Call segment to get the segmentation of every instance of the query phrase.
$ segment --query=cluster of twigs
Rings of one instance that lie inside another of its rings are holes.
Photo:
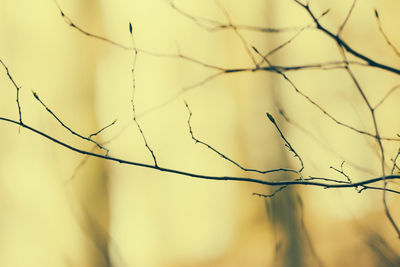
[[[22,119],[22,111],[20,97],[20,88],[14,80],[6,64],[1,59],[0,62],[16,90],[16,101],[19,119],[15,120],[8,118],[0,117],[1,121],[11,123],[28,130],[66,148],[86,156],[99,158],[124,164],[143,167],[193,178],[212,180],[238,181],[259,184],[276,188],[270,195],[254,193],[262,197],[272,197],[291,186],[304,185],[325,188],[355,188],[359,194],[366,190],[383,190],[383,202],[386,214],[389,220],[400,238],[400,231],[389,211],[386,199],[386,192],[400,194],[397,190],[388,187],[388,181],[400,179],[399,168],[397,161],[400,156],[400,149],[392,160],[392,167],[388,170],[386,157],[383,142],[390,141],[400,141],[400,136],[391,137],[381,136],[375,113],[382,104],[400,85],[394,86],[376,105],[372,105],[352,70],[353,65],[376,68],[400,76],[400,69],[379,62],[351,47],[341,36],[344,28],[356,5],[355,0],[344,21],[336,33],[328,29],[320,22],[320,18],[328,14],[329,9],[318,16],[313,12],[309,4],[305,4],[297,0],[292,1],[300,7],[310,16],[311,23],[301,27],[279,29],[258,27],[245,25],[235,25],[226,10],[220,5],[227,23],[196,17],[180,9],[171,1],[171,7],[207,31],[232,30],[240,40],[254,66],[242,68],[225,68],[207,63],[180,53],[175,54],[155,53],[135,47],[133,27],[129,23],[129,29],[132,39],[132,46],[130,47],[101,36],[93,34],[74,23],[62,10],[60,6],[56,3],[62,17],[69,26],[88,36],[113,45],[118,48],[133,52],[132,81],[133,90],[131,100],[134,122],[143,139],[146,148],[150,153],[153,159],[153,164],[136,162],[114,157],[109,155],[109,150],[104,146],[107,142],[97,142],[93,138],[116,123],[115,121],[87,137],[68,127],[43,101],[35,91],[32,95],[62,127],[79,138],[92,143],[106,153],[104,154],[96,153],[70,145],[43,132],[31,126]],[[191,138],[197,143],[202,145],[245,172],[252,172],[260,174],[268,174],[276,172],[293,173],[296,177],[281,181],[275,181],[247,177],[221,176],[212,176],[163,167],[158,163],[155,153],[151,148],[139,123],[134,104],[135,86],[135,70],[136,58],[138,54],[144,54],[162,57],[172,57],[191,62],[214,71],[211,75],[181,90],[177,95],[162,104],[166,104],[188,90],[198,87],[222,75],[244,72],[255,72],[264,71],[273,73],[278,75],[288,82],[292,89],[320,111],[324,115],[341,127],[375,140],[379,148],[381,167],[381,176],[354,182],[343,169],[344,161],[339,168],[330,167],[335,171],[343,176],[344,180],[322,177],[304,176],[304,170],[305,166],[300,155],[285,136],[274,117],[270,113],[266,114],[269,121],[276,129],[285,146],[294,156],[301,166],[297,169],[283,168],[260,170],[245,167],[206,142],[197,138],[191,125],[192,113],[187,102],[184,102],[189,114],[187,122]],[[288,76],[290,72],[311,69],[343,69],[350,77],[363,102],[367,107],[373,123],[373,132],[367,131],[341,121],[310,97],[300,90]],[[321,32],[330,38],[337,46],[343,60],[332,62],[323,62],[305,65],[287,66],[275,65],[269,60],[270,56],[295,40],[305,29],[313,29]],[[296,33],[291,38],[274,49],[267,52],[261,52],[255,47],[250,45],[242,35],[240,31],[255,31],[263,33],[277,33],[291,31]],[[399,57],[400,54],[384,31],[377,11],[375,11],[378,27],[386,42]],[[383,186],[377,186],[377,182],[383,182]],[[350,55],[357,60],[348,60]]]

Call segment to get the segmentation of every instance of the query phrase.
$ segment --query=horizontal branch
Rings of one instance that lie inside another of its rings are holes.
[[[355,50],[346,42],[338,35],[333,33],[326,28],[327,27],[322,26],[315,15],[311,10],[309,4],[304,4],[297,0],[294,0],[295,2],[305,9],[316,25],[317,29],[324,33],[332,39],[340,46],[344,48],[347,52],[360,59],[366,62],[369,66],[377,68],[391,72],[396,74],[400,74],[400,69],[395,68],[378,62],[363,54]]]
[[[116,162],[123,164],[153,169],[167,173],[171,173],[193,178],[208,180],[231,181],[249,182],[250,183],[259,184],[269,186],[281,186],[304,185],[320,187],[325,189],[330,188],[357,188],[357,187],[375,183],[381,181],[400,180],[400,175],[391,175],[367,179],[359,182],[349,183],[325,183],[312,181],[302,180],[276,181],[269,181],[245,177],[223,176],[214,176],[198,174],[184,171],[167,168],[162,167],[118,158],[95,153],[93,152],[83,150],[67,144],[49,135],[26,124],[8,118],[0,117],[0,120],[13,124],[18,125],[39,135],[49,140],[70,150],[81,154]]]

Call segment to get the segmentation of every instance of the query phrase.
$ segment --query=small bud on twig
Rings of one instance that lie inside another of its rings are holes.
[[[326,15],[330,12],[330,9],[328,9],[322,13],[321,17],[322,17]]]
[[[275,121],[271,114],[270,115],[267,111],[267,116],[270,120],[271,122],[275,124]]]
[[[376,18],[380,19],[379,18],[379,15],[377,9],[374,10],[374,11]]]

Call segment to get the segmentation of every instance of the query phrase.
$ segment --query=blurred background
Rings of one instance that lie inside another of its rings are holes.
[[[252,193],[269,194],[272,190],[263,186],[239,182],[201,180],[87,157],[68,150],[23,128],[0,122],[0,266],[142,266],[146,267],[205,266],[400,266],[399,241],[383,211],[382,192],[368,190],[358,193],[353,189],[338,190],[307,187],[295,187],[281,192],[273,198],[257,197]],[[265,54],[297,35],[294,40],[268,58],[273,64],[291,66],[342,60],[337,47],[328,37],[313,29],[298,30],[312,22],[304,10],[292,0],[242,1],[235,0],[173,1],[189,17],[173,8],[168,1],[154,0],[145,1],[59,0],[58,4],[76,26],[131,48],[132,42],[128,25],[132,21],[135,44],[139,48],[135,68],[135,106],[138,120],[160,166],[201,174],[243,176],[269,180],[286,180],[294,177],[284,173],[263,176],[244,172],[215,153],[191,139],[187,123],[189,115],[183,100],[188,103],[193,114],[191,124],[194,135],[245,167],[261,170],[284,167],[299,169],[299,162],[285,147],[275,128],[266,117],[266,112],[272,114],[286,137],[304,160],[304,176],[326,177],[345,180],[344,176],[329,167],[340,168],[355,181],[380,176],[380,158],[375,141],[338,125],[300,95],[279,75],[260,71],[221,75],[206,81],[216,70],[172,55],[180,54],[209,64],[226,68],[254,67],[252,59],[262,60],[250,46]],[[32,90],[70,128],[85,137],[118,120],[94,138],[110,150],[110,156],[151,164],[153,160],[132,120],[132,76],[133,52],[84,35],[66,23],[54,1],[1,0],[0,19],[0,55],[21,90],[20,98],[23,122],[71,145],[90,151],[105,154],[91,143],[79,138],[60,125],[32,95]],[[347,73],[340,69],[332,70],[314,69],[287,73],[298,88],[339,120],[359,128],[373,132],[370,113]],[[391,0],[358,1],[341,35],[352,47],[378,61],[399,68],[399,58],[380,33],[374,13],[377,8],[385,32],[395,46],[400,47],[398,11],[400,2]],[[375,105],[400,81],[399,76],[370,68],[356,66],[352,69],[370,101]],[[309,1],[316,15],[331,10],[320,22],[334,32],[343,24],[353,1],[325,1]],[[382,136],[395,137],[399,132],[399,94],[396,90],[376,112]],[[1,67],[0,116],[18,120],[16,90]],[[229,25],[227,13],[232,24],[291,29],[278,33],[268,33],[239,27],[239,36],[233,29],[207,30],[198,25],[202,17]],[[388,193],[388,203],[395,221],[400,221],[399,198]],[[399,147],[398,142],[385,142],[388,170]]]

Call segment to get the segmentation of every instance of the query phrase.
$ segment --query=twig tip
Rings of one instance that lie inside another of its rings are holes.
[[[327,15],[330,11],[330,9],[328,9],[322,13],[321,17]]]
[[[267,112],[267,114],[266,112],[267,116],[271,122],[275,124],[275,120],[271,114]]]
[[[379,14],[377,10],[378,9],[374,9],[374,12],[377,19],[379,19]]]
[[[33,90],[32,89],[32,93],[34,97],[38,100],[39,100],[38,94]]]

